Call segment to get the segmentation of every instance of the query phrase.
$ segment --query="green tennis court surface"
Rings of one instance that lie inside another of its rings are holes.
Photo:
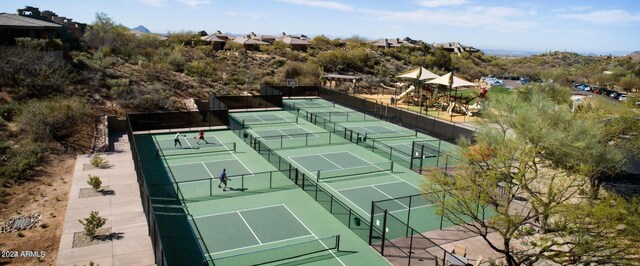
[[[268,112],[264,111],[257,112],[243,112],[230,114],[230,119],[234,119],[240,124],[247,126],[257,125],[272,124],[280,124],[297,123],[298,117],[286,111],[272,111]]]
[[[321,265],[352,265],[360,263],[375,265],[387,265],[386,261],[350,230],[328,213],[312,199],[232,132],[225,131],[205,131],[205,138],[210,144],[193,140],[198,132],[185,132],[180,138],[183,147],[175,146],[173,140],[176,133],[135,135],[146,183],[154,209],[160,236],[168,262],[172,265],[203,265],[199,259],[203,254],[211,265],[298,264]],[[221,170],[225,168],[229,179],[227,189],[218,188]],[[230,148],[233,142],[235,149]]]
[[[348,144],[318,147],[308,147],[304,149],[288,149],[275,151],[281,156],[289,161],[309,177],[308,182],[318,182],[336,197],[340,198],[364,217],[371,217],[371,202],[392,199],[421,193],[420,185],[423,180],[421,176],[401,166],[393,166],[390,161],[366,150],[362,147],[350,143]],[[409,205],[399,201],[392,201],[384,205],[395,215],[405,215],[411,206],[411,221],[422,221],[417,229],[427,231],[438,229],[440,218],[437,214],[435,205],[425,202],[413,202]]]

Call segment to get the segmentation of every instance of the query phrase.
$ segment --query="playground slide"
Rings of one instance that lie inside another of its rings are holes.
[[[403,92],[397,97],[398,101],[398,102],[402,101],[403,98],[406,94],[411,92],[415,90],[415,87],[414,86],[410,86],[408,89]]]

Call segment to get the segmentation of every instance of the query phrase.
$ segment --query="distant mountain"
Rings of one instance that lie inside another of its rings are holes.
[[[540,54],[540,52],[527,51],[523,51],[503,50],[483,49],[481,49],[485,54],[497,56],[521,57],[532,56],[530,55]]]
[[[141,31],[139,32],[147,33],[151,33],[147,28],[141,25],[138,26],[134,28],[132,28],[132,30]]]
[[[632,56],[640,56],[640,51],[635,51],[633,52],[627,55]]]

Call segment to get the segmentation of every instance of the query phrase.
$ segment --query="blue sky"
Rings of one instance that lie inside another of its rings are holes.
[[[15,13],[16,9],[29,5],[51,10],[62,16],[66,16],[82,22],[92,22],[96,12],[104,12],[121,24],[131,27],[143,25],[154,32],[165,33],[169,31],[200,30],[239,33],[253,32],[267,34],[278,34],[282,32],[311,35],[323,34],[334,37],[348,37],[356,34],[370,39],[404,37],[410,37],[430,42],[457,41],[480,48],[527,51],[546,51],[550,50],[603,53],[640,50],[640,0],[557,0],[520,1],[494,0],[270,0],[113,0],[109,1],[79,0],[33,0],[29,1],[1,0],[0,12]]]

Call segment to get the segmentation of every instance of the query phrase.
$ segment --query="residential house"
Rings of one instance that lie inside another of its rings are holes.
[[[295,50],[304,51],[308,49],[308,48],[311,44],[310,40],[307,36],[303,35],[298,36],[296,35],[287,35],[287,34],[283,32],[281,36],[277,40],[280,41],[284,43],[289,46],[291,50]]]
[[[60,38],[63,26],[55,23],[7,13],[0,13],[0,45],[16,45],[15,38],[27,37],[37,39],[44,39],[51,40]]]
[[[392,39],[384,39],[378,40],[371,42],[372,45],[376,47],[387,49],[391,48],[404,47],[419,47],[422,42],[423,41],[414,40],[408,37],[406,37],[403,39],[398,38]]]
[[[210,35],[204,36],[201,37],[201,39],[211,44],[213,50],[223,50],[225,46],[226,42],[230,40],[230,36],[224,34],[220,31],[216,31],[215,33]]]
[[[233,41],[237,43],[239,43],[243,45],[244,49],[249,50],[256,50],[258,49],[260,45],[269,45],[270,43],[252,38],[251,35],[243,35],[245,36],[236,37]]]
[[[252,32],[248,35],[251,39],[264,42],[271,44],[276,40],[276,37],[275,36],[267,35],[257,35],[253,32]]]
[[[38,20],[55,23],[62,26],[59,37],[65,46],[65,50],[72,48],[80,48],[80,40],[84,34],[87,24],[73,21],[73,19],[62,16],[59,16],[55,13],[49,10],[41,11],[37,7],[27,6],[25,8],[17,10],[19,16],[26,17]]]
[[[469,46],[460,44],[459,42],[448,42],[444,43],[436,43],[432,45],[437,48],[441,48],[447,51],[456,53],[460,56],[462,52],[467,52],[472,53],[480,51],[479,49]]]

